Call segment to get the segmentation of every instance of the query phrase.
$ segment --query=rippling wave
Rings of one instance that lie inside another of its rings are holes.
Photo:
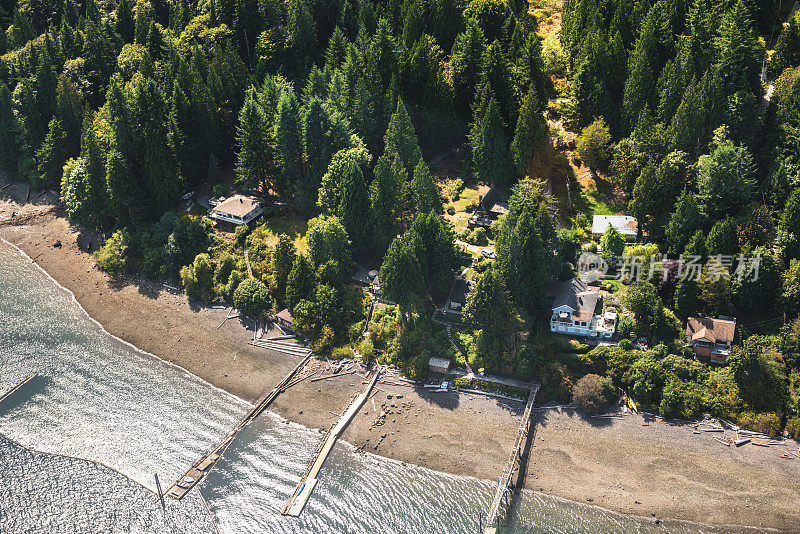
[[[34,371],[42,375],[0,406],[0,431],[32,449],[100,462],[137,482],[96,466],[50,457],[43,459],[0,439],[0,532],[28,532],[31,524],[49,525],[56,533],[75,521],[75,532],[166,532],[159,518],[136,504],[153,488],[156,472],[166,487],[204,452],[225,436],[251,405],[222,391],[179,368],[136,349],[106,333],[71,297],[15,249],[0,242],[0,391],[5,391]],[[311,457],[322,434],[266,413],[243,431],[202,486],[202,491],[223,533],[419,533],[433,530],[450,534],[478,532],[478,513],[487,511],[494,486],[490,482],[445,474],[359,452],[340,441],[323,468],[319,482],[301,518],[282,517],[279,512]],[[590,533],[603,532],[728,532],[685,523],[654,524],[652,520],[626,516],[525,491],[512,512],[516,532]],[[167,508],[177,524],[202,525],[204,513],[190,511],[198,507],[186,499]],[[49,482],[56,486],[52,498],[39,499]],[[130,508],[114,509],[107,500],[129,503]],[[94,520],[108,528],[83,528]],[[191,527],[182,532],[202,532],[204,527]],[[176,512],[181,505],[187,511],[186,518]]]

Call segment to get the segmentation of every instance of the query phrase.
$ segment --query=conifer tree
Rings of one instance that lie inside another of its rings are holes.
[[[301,137],[300,118],[297,102],[292,90],[284,90],[279,97],[275,125],[275,138],[277,158],[280,170],[279,177],[277,181],[277,190],[285,194],[290,191],[303,181],[303,150]]]
[[[524,176],[527,166],[534,154],[548,148],[549,134],[548,126],[541,112],[538,96],[535,88],[532,83],[529,91],[523,100],[516,126],[515,134],[511,144],[511,154],[518,173]]]
[[[406,322],[408,313],[415,309],[420,298],[424,291],[424,279],[421,265],[418,256],[418,252],[421,247],[420,238],[413,232],[407,232],[402,236],[394,239],[388,249],[383,259],[379,274],[382,296],[398,305],[402,322]]]
[[[663,2],[657,2],[650,10],[646,18],[643,22],[641,32],[629,60],[629,71],[625,86],[623,102],[623,115],[630,128],[645,106],[655,107],[656,82],[660,73],[670,56],[673,40]]]
[[[691,236],[703,226],[703,217],[695,197],[691,192],[684,190],[675,206],[675,210],[667,224],[665,237],[669,253],[674,254],[680,254],[684,249]]]
[[[289,276],[294,264],[297,253],[294,245],[290,237],[285,234],[280,234],[272,258],[273,268],[278,300],[283,301],[285,297]]]
[[[454,92],[454,109],[468,118],[470,107],[475,100],[476,89],[480,80],[485,43],[483,33],[475,19],[468,19],[466,25],[466,29],[456,37],[451,54],[451,76]]]
[[[237,158],[235,171],[237,182],[247,187],[253,187],[265,186],[274,179],[274,151],[265,113],[258,101],[255,91],[251,89],[248,93],[239,116],[239,123],[237,129]]]
[[[779,34],[774,48],[774,52],[770,58],[767,74],[769,78],[773,79],[777,77],[782,73],[784,69],[800,65],[800,14],[796,13],[788,22],[789,23],[784,25]]]
[[[487,93],[496,100],[502,124],[508,135],[516,122],[519,105],[512,82],[511,69],[499,42],[493,41],[485,50],[483,57],[481,75],[478,91],[479,95]],[[488,106],[488,99],[482,98],[478,104],[480,109],[474,109],[474,120],[480,117],[482,120],[487,108],[482,105]]]
[[[521,181],[514,187],[509,206],[509,211],[501,221],[497,243],[497,258],[496,262],[506,287],[516,288],[512,297],[519,311],[531,318],[536,318],[544,310],[546,303],[546,292],[544,288],[555,272],[556,260],[552,253],[556,236],[555,227],[546,197],[543,193],[541,183],[527,179]]]
[[[61,179],[63,166],[69,156],[74,154],[70,154],[66,151],[69,147],[67,134],[60,119],[54,117],[50,122],[48,132],[42,144],[37,152],[38,169],[42,185],[47,186],[55,186],[59,184]]]
[[[12,97],[11,93],[7,85],[0,79],[0,169],[11,175],[16,175],[16,164],[18,160],[16,132],[18,127],[18,120],[14,112]]]
[[[312,266],[307,256],[301,253],[296,256],[290,272],[287,279],[286,288],[286,304],[288,309],[293,312],[298,303],[304,299],[308,299],[314,290],[314,274]]]
[[[365,223],[365,219],[368,215],[370,210],[367,188],[361,169],[355,160],[350,159],[346,164],[341,182],[341,200],[338,210],[338,216],[352,243],[353,254],[357,257],[363,257],[368,249],[370,237],[368,232],[369,228]]]
[[[296,64],[297,72],[301,74],[305,73],[310,61],[316,50],[317,44],[317,36],[316,25],[310,12],[306,0],[290,0],[287,21],[287,30],[290,47],[294,54]]]
[[[747,6],[743,0],[739,0],[726,12],[722,19],[717,36],[714,43],[717,49],[716,77],[724,99],[740,90],[749,91],[756,95],[761,95],[760,77],[762,52]]]
[[[421,158],[414,171],[412,183],[412,187],[418,213],[426,214],[430,213],[441,214],[444,210],[440,191],[429,168]]]
[[[520,85],[523,93],[526,94],[533,88],[539,97],[544,98],[548,91],[549,80],[545,73],[544,65],[542,57],[542,42],[536,32],[531,31],[528,35],[524,43],[519,57],[517,61],[517,69],[520,79]]]
[[[404,165],[408,174],[411,175],[415,166],[422,157],[415,131],[406,107],[402,100],[400,99],[390,121],[384,137],[384,143],[386,152],[391,153],[396,153]]]
[[[508,143],[502,124],[497,102],[491,97],[485,116],[480,122],[478,130],[471,140],[472,150],[472,158],[478,179],[494,186],[502,187],[510,184],[515,174],[514,166],[512,161]]]
[[[379,258],[383,254],[399,231],[400,201],[402,186],[407,180],[406,170],[398,156],[386,153],[378,159],[374,171],[374,178],[370,186],[370,195],[373,247]]]
[[[482,335],[494,339],[500,340],[513,331],[513,324],[514,313],[511,294],[505,286],[501,276],[494,267],[490,267],[470,291],[467,297],[467,302],[464,308],[464,317],[470,324],[483,331]]]
[[[131,8],[128,0],[121,0],[118,6],[116,16],[117,19],[116,26],[117,31],[124,42],[129,43],[133,42],[135,31],[135,22]]]

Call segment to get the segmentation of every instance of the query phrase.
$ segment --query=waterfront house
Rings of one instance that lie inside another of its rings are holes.
[[[479,198],[478,205],[475,211],[468,221],[469,227],[488,227],[502,215],[508,212],[508,199],[507,195],[497,190],[494,186],[486,189]]]
[[[691,347],[696,356],[702,361],[720,364],[726,364],[734,338],[736,323],[736,318],[722,316],[717,318],[707,317],[688,317],[686,331],[687,346]]]
[[[602,295],[597,287],[588,286],[585,282],[576,278],[563,282],[552,283],[549,290],[553,299],[551,306],[552,312],[549,329],[553,332],[598,339],[610,339],[614,334],[617,323],[617,313],[610,311],[597,315],[596,310],[602,307]]]
[[[609,227],[613,226],[623,237],[627,242],[634,242],[637,240],[638,222],[634,217],[619,215],[594,215],[592,223],[592,233],[595,238],[602,236]]]
[[[219,202],[215,205],[211,212],[211,217],[215,219],[232,223],[236,225],[240,225],[249,223],[264,212],[257,198],[237,194]]]
[[[457,276],[444,306],[440,309],[445,315],[450,314],[455,314],[459,316],[463,315],[463,309],[466,304],[468,294],[473,284],[472,282]]]
[[[437,373],[448,373],[451,362],[449,359],[442,358],[436,357],[429,357],[429,371]]]

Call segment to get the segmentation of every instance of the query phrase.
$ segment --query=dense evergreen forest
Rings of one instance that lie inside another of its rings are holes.
[[[510,193],[509,211],[486,232],[459,238],[493,240],[498,258],[473,262],[474,281],[463,317],[472,329],[460,336],[473,366],[508,375],[540,378],[550,398],[568,399],[574,381],[586,373],[598,373],[666,416],[694,417],[708,411],[776,431],[788,426],[800,432],[797,401],[800,297],[800,77],[800,13],[784,24],[788,7],[766,0],[567,0],[561,7],[561,28],[545,27],[537,2],[519,0],[1,0],[0,13],[0,168],[8,178],[59,191],[70,219],[107,236],[96,260],[105,271],[179,280],[191,298],[207,302],[223,298],[247,314],[265,316],[286,306],[317,351],[380,357],[414,376],[424,376],[430,355],[456,357],[442,328],[428,320],[465,260],[454,244],[456,233],[448,219],[455,201],[429,163],[463,145],[467,149],[455,159],[462,182],[491,185]],[[634,313],[619,324],[623,338],[633,331],[651,341],[652,349],[588,347],[553,340],[547,331],[547,282],[572,277],[580,250],[597,250],[586,229],[593,210],[576,208],[559,196],[580,191],[572,165],[587,165],[597,177],[608,181],[637,220],[646,244],[629,247],[611,230],[599,242],[608,264],[636,255],[720,257],[761,256],[757,280],[726,276],[674,281],[643,281],[611,286],[609,304]],[[221,238],[206,217],[181,211],[178,199],[191,189],[227,192],[230,185],[271,198],[281,197],[303,229],[302,241],[262,224],[238,228],[233,242]],[[737,314],[740,339],[727,368],[714,370],[684,355],[682,320],[693,314]],[[347,283],[354,263],[378,265],[384,297],[398,304],[398,311],[377,310],[364,342],[365,298]],[[574,151],[552,140],[566,128],[578,134]],[[254,275],[248,278],[242,251],[247,250]]]

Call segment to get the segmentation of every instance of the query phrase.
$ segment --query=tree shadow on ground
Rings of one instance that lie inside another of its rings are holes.
[[[544,407],[534,408],[533,420],[535,424],[546,427],[549,419],[556,416],[576,418],[596,428],[603,428],[612,425],[614,419],[609,417],[595,416],[588,414],[584,411],[574,406],[542,406]]]

